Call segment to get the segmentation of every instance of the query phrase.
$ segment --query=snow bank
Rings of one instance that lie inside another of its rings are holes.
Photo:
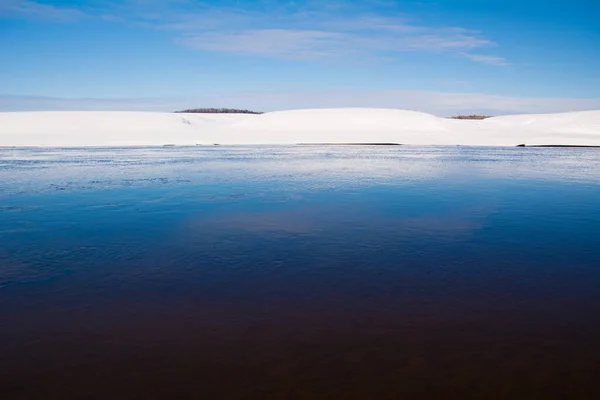
[[[218,132],[224,127],[240,120],[239,115],[216,115],[184,114],[149,112],[10,112],[0,114],[0,146],[53,146],[57,147],[94,146],[126,146],[165,145],[186,145],[205,144],[202,139]]]
[[[357,109],[315,109],[274,112],[260,115],[240,122],[233,126],[237,131],[235,135],[225,140],[240,143],[280,143],[285,144],[308,143],[434,143],[441,140],[441,136],[447,132],[442,119],[429,114],[412,111],[385,109]]]
[[[580,112],[549,114],[519,115],[490,118],[486,122],[490,129],[499,132],[505,131],[510,132],[510,136],[516,139],[523,137],[522,143],[528,145],[600,145],[600,111],[586,111]]]
[[[232,144],[362,143],[390,143],[424,145],[471,145],[496,146],[537,145],[600,145],[600,111],[577,112],[560,114],[504,116],[478,121],[445,119],[414,111],[357,108],[353,109],[323,109],[274,112],[260,115],[246,114],[186,114],[143,112],[20,112],[0,113],[0,146],[42,146],[53,147],[94,146]]]

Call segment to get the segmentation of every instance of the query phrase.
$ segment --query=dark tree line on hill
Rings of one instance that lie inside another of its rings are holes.
[[[249,110],[241,109],[217,108],[196,108],[194,109],[188,109],[179,111],[175,111],[175,113],[204,113],[219,114],[223,113],[234,114],[262,114],[262,112],[258,112]]]
[[[481,120],[489,118],[491,118],[491,116],[481,115],[461,115],[457,116],[454,116],[450,117],[451,119],[468,120]]]
[[[175,111],[175,113],[196,113],[219,114],[263,114],[263,112],[259,112],[245,109],[216,108],[215,108],[196,108],[192,109],[187,109],[179,111]],[[481,120],[486,119],[492,116],[472,114],[470,115],[461,115],[448,117],[452,119],[465,120]]]

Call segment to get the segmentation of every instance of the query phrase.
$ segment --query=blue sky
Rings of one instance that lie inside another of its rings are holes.
[[[0,0],[0,110],[55,109],[176,109],[181,107],[224,106],[267,110],[310,107],[359,106],[409,108],[441,114],[486,111],[490,113],[566,111],[580,109],[600,109],[600,0],[441,0],[435,1],[351,0],[244,0],[195,1],[189,0],[38,0]]]

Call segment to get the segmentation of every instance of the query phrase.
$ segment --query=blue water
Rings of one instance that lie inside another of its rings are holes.
[[[110,149],[0,149],[0,398],[403,398],[597,398],[600,357],[600,150],[584,149],[363,147],[357,146],[219,147]]]

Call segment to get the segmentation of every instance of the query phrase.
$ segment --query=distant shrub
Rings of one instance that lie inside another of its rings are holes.
[[[262,112],[258,112],[244,109],[240,109],[218,108],[196,108],[194,109],[188,109],[179,111],[175,111],[175,113],[200,113],[221,114],[263,114]]]
[[[489,118],[491,118],[491,116],[481,115],[460,115],[458,116],[454,116],[450,117],[451,119],[466,120],[483,120]]]

